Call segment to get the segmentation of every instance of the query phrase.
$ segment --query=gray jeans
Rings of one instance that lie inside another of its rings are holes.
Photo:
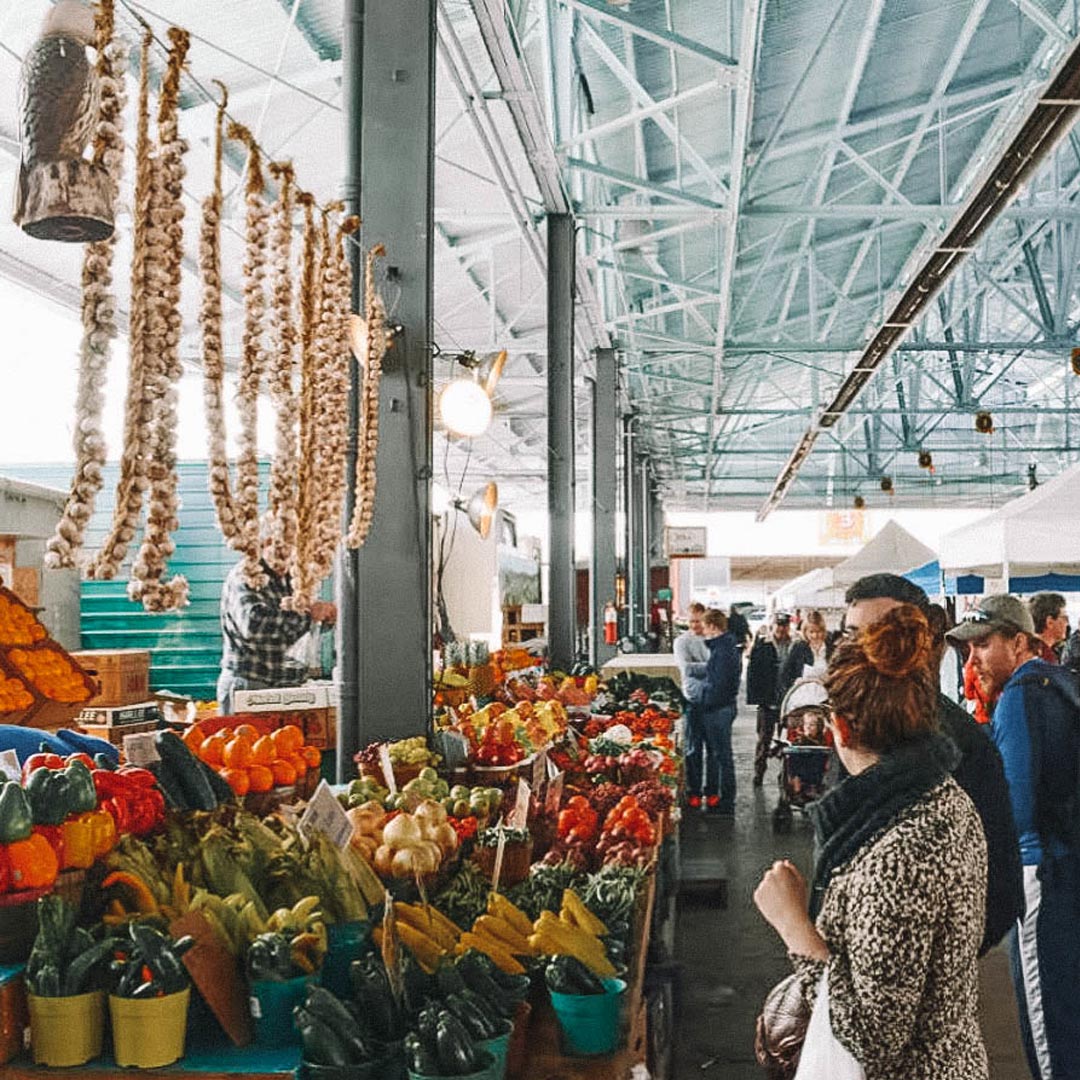
[[[267,689],[272,688],[269,684],[256,680],[246,678],[227,671],[222,671],[217,682],[217,696],[219,716],[233,715],[233,693],[237,691]]]

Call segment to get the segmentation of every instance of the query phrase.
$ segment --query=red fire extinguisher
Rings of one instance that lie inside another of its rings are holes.
[[[618,617],[617,610],[612,602],[608,601],[605,605],[603,617],[604,627],[604,641],[606,645],[616,645],[618,638],[618,631],[617,627]]]

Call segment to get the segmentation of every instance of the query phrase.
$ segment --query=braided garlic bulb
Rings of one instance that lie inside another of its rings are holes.
[[[348,548],[359,548],[366,539],[372,525],[377,476],[376,463],[378,445],[379,391],[382,367],[389,340],[385,305],[375,286],[375,259],[385,254],[385,250],[381,244],[372,248],[366,256],[364,293],[367,335],[361,406],[362,423],[355,480],[354,510],[346,541]]]
[[[287,163],[270,163],[269,172],[280,183],[271,238],[270,308],[268,321],[267,350],[270,359],[269,388],[272,402],[276,410],[274,458],[270,469],[268,531],[271,547],[269,561],[277,573],[286,573],[293,559],[297,536],[297,443],[298,401],[294,386],[295,377],[297,334],[293,311],[292,227],[295,193],[293,167]]]
[[[147,231],[150,217],[154,167],[149,129],[149,55],[154,35],[148,30],[144,35],[141,48],[139,90],[137,112],[136,161],[130,303],[128,381],[125,404],[124,436],[112,523],[100,550],[86,569],[91,579],[111,579],[117,574],[141,521],[143,497],[148,485],[145,437],[153,414],[152,401],[148,399],[144,373],[147,318]]]
[[[169,56],[159,98],[158,125],[159,154],[153,184],[153,223],[149,235],[150,293],[150,325],[157,353],[145,372],[154,389],[155,403],[153,425],[148,442],[150,499],[143,541],[133,566],[127,594],[150,611],[172,611],[188,603],[188,582],[178,574],[167,582],[162,580],[175,546],[171,533],[178,527],[179,504],[176,459],[178,384],[182,371],[179,352],[182,324],[180,309],[181,262],[183,250],[183,156],[188,146],[179,134],[177,113],[181,72],[191,38],[185,30],[171,26]]]
[[[104,479],[103,469],[106,459],[106,445],[101,421],[104,402],[104,391],[112,340],[117,336],[115,297],[113,293],[112,265],[116,240],[115,231],[109,239],[86,246],[81,278],[83,288],[81,318],[84,331],[80,345],[75,429],[72,437],[76,463],[71,488],[56,531],[46,546],[45,567],[74,567]],[[127,53],[122,43],[114,40],[114,0],[100,0],[95,16],[98,99],[93,146],[95,163],[108,175],[111,201],[116,206],[124,154],[122,114],[126,102],[123,61]]]
[[[203,347],[203,397],[208,436],[209,486],[219,526],[223,535],[231,545],[240,535],[240,525],[231,485],[224,411],[224,369],[221,257],[222,171],[223,129],[228,96],[225,85],[217,82],[222,94],[215,125],[213,188],[210,195],[203,201],[199,256],[202,293],[199,318]]]
[[[258,397],[266,363],[262,324],[266,313],[265,281],[266,273],[266,255],[270,210],[263,198],[263,181],[260,150],[248,129],[233,122],[228,129],[228,138],[244,143],[248,151],[248,168],[246,188],[246,252],[243,266],[245,314],[237,401],[240,420],[240,447],[237,465],[237,488],[235,502],[239,523],[239,533],[229,545],[244,554],[245,580],[253,588],[262,588],[268,580],[260,562],[259,480],[257,431]]]

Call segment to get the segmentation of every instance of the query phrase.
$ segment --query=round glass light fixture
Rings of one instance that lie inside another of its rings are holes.
[[[487,430],[492,418],[492,403],[484,388],[471,378],[464,377],[452,380],[441,391],[439,402],[439,411],[443,423],[452,433],[465,437],[479,436]]]

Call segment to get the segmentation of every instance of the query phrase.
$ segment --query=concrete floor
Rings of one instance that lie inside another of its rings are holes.
[[[683,865],[695,871],[714,866],[727,877],[727,907],[721,909],[701,899],[679,898],[675,956],[681,970],[674,1076],[678,1080],[760,1080],[764,1074],[753,1059],[754,1022],[767,991],[791,970],[780,940],[753,907],[752,894],[763,872],[775,859],[789,858],[807,874],[811,861],[812,839],[809,823],[797,813],[790,835],[774,835],[769,818],[777,800],[777,764],[771,761],[764,788],[751,787],[754,734],[753,711],[743,704],[733,732],[739,789],[735,819],[725,821],[696,815],[684,821],[680,839]],[[1030,1080],[1021,1048],[1012,987],[1005,953],[998,948],[982,961],[981,984],[983,1030],[989,1054],[992,1080]]]

